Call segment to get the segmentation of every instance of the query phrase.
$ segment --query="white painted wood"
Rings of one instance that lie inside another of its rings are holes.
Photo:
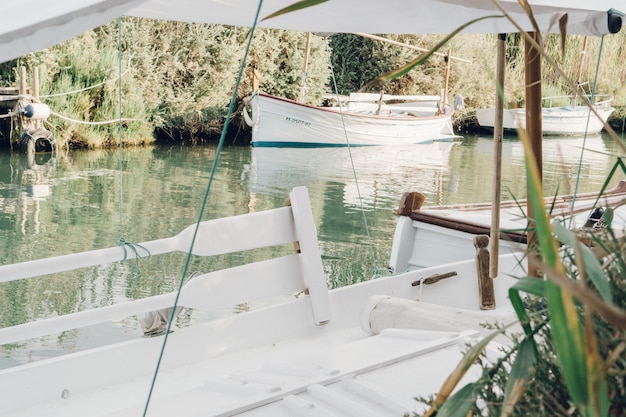
[[[542,110],[542,132],[546,135],[580,136],[585,134],[596,135],[602,131],[604,122],[608,119],[615,109],[611,106],[612,97],[611,97],[595,105],[595,109],[598,113],[600,117],[599,119],[588,107],[579,105],[578,106],[544,107]],[[504,109],[503,118],[503,128],[508,130],[525,129],[526,123],[526,108],[518,108],[516,109]],[[478,124],[483,127],[493,128],[495,123],[495,108],[478,109],[476,113]]]
[[[436,102],[429,106],[424,102],[418,102],[419,106],[404,104],[402,109],[386,105],[377,116],[377,104],[365,102],[353,102],[347,107],[318,107],[260,93],[254,93],[251,100],[252,142],[253,146],[348,146],[393,145],[423,143],[429,143],[435,140],[450,140],[456,137],[453,130],[451,119],[454,111],[449,105],[444,114],[438,116]]]
[[[210,256],[283,244],[295,241],[295,232],[290,208],[284,207],[266,211],[201,222],[196,231],[196,225],[191,225],[174,237],[139,243],[135,246],[138,256],[157,255],[175,251],[188,252],[192,247],[192,254],[200,256]],[[0,282],[6,282],[18,279],[33,277],[81,268],[132,259],[136,258],[136,253],[129,248],[118,247],[109,248],[8,265],[0,266]],[[259,233],[252,234],[246,233],[252,228]]]
[[[213,272],[195,277],[184,286],[177,305],[183,307],[213,310],[232,307],[237,304],[260,300],[278,295],[294,294],[306,289],[300,271],[299,255],[294,254],[283,257]],[[0,344],[14,343],[20,340],[38,337],[109,321],[120,320],[129,316],[136,315],[171,307],[175,301],[176,293],[170,293],[103,307],[96,310],[89,310],[0,329]]]
[[[293,214],[300,248],[302,252],[301,259],[302,273],[306,284],[309,290],[310,297],[316,324],[321,325],[328,323],[331,319],[332,313],[328,296],[328,289],[317,238],[317,233],[308,196],[308,193],[305,187],[295,187],[290,194],[291,203],[293,210]]]
[[[307,189],[299,186],[291,194],[292,206],[254,213],[202,222],[198,227],[190,226],[174,237],[141,243],[139,250],[154,255],[187,248],[197,255],[208,256],[291,243],[300,241],[300,253],[204,274],[191,280],[183,288],[176,306],[205,309],[219,309],[275,296],[293,294],[309,289],[316,322],[321,325],[331,319],[326,281]],[[87,326],[170,307],[175,303],[176,294],[165,294],[106,307],[95,310],[89,310],[0,329],[0,343],[4,344]],[[79,267],[118,260],[123,249],[117,247],[0,267],[0,273],[5,281],[70,270]],[[131,251],[127,258],[135,257],[135,253]]]

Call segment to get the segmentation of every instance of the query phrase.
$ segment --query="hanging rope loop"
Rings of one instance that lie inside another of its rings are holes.
[[[136,243],[128,242],[121,236],[118,241],[118,246],[122,247],[124,254],[122,261],[123,262],[128,258],[128,254],[127,247],[134,255],[136,271],[136,275],[141,275],[141,270],[139,264],[139,260],[144,257],[151,258],[151,254],[149,250],[143,246]],[[139,253],[138,249],[145,251],[143,256]]]

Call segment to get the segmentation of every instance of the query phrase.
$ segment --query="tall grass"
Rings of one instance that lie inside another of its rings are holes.
[[[16,68],[21,65],[41,67],[42,95],[66,93],[104,83],[98,87],[75,94],[46,99],[54,111],[70,118],[85,121],[105,121],[119,118],[118,91],[119,60],[118,39],[121,35],[122,85],[122,117],[133,120],[124,123],[123,140],[129,144],[152,143],[157,139],[167,142],[199,142],[208,140],[221,130],[243,50],[247,28],[196,24],[132,18],[122,18],[54,47],[34,53],[12,62],[0,65],[0,84],[16,85]],[[323,94],[334,91],[335,80],[340,94],[357,91],[373,79],[416,58],[419,52],[350,34],[337,34],[327,37],[313,35],[307,71],[307,103],[322,104]],[[261,75],[261,89],[271,94],[292,98],[298,98],[302,82],[306,34],[298,32],[259,29],[256,33],[239,96],[241,100],[251,89],[252,72],[255,68]],[[465,107],[456,114],[459,119],[469,118],[477,108],[493,106],[494,101],[495,55],[496,35],[457,35],[446,44],[452,55],[472,61],[468,63],[453,61],[449,82],[449,98],[460,92],[465,98]],[[616,111],[613,117],[616,127],[622,129],[625,112],[623,104],[626,100],[626,67],[617,64],[625,61],[623,47],[626,35],[622,33],[601,40],[589,38],[581,79],[585,83],[593,81],[600,48],[602,52],[599,69],[597,94],[615,94]],[[50,125],[63,146],[108,147],[118,143],[119,129],[117,124],[94,126],[71,122],[52,117]],[[385,91],[394,94],[437,94],[444,85],[445,65],[443,58],[435,56],[406,75],[385,85]],[[520,36],[510,35],[508,39],[505,100],[514,105],[523,105],[524,83]],[[547,51],[572,78],[577,71],[581,55],[582,37],[568,36],[565,54],[559,49],[560,39],[550,35],[546,44]],[[551,68],[544,66],[544,95],[569,95],[571,91]],[[444,37],[439,35],[393,35],[390,39],[430,49]],[[244,124],[233,123],[242,130]]]
[[[503,356],[494,363],[478,356],[491,338],[485,339],[471,349],[436,396],[419,399],[431,405],[425,416],[501,415],[506,416],[551,415],[598,417],[623,414],[626,404],[626,272],[623,230],[612,229],[613,209],[606,206],[599,227],[570,230],[563,219],[552,221],[544,202],[541,175],[530,142],[523,131],[519,133],[525,147],[528,196],[533,215],[529,222],[535,238],[526,253],[531,271],[509,290],[509,296],[524,332],[512,334],[502,327],[494,335],[502,332],[510,335],[512,343],[503,348]],[[574,80],[560,67],[567,64],[564,52],[560,62],[550,56],[553,38],[538,47],[550,65],[550,72],[558,75],[564,88],[574,86]],[[469,365],[476,361],[482,366],[482,377],[458,389],[455,394],[450,395]],[[620,157],[602,189],[607,187],[612,175],[619,170],[626,175],[626,166]],[[621,143],[615,132],[610,132],[614,140]]]

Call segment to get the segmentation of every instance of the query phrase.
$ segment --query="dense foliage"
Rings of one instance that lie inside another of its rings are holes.
[[[121,133],[124,142],[130,144],[150,143],[156,140],[171,142],[211,140],[221,130],[235,85],[249,30],[245,28],[132,18],[122,18],[59,45],[0,65],[0,86],[16,86],[18,66],[40,67],[41,97],[55,112],[74,121],[52,116],[49,127],[63,146],[100,147],[118,144]],[[417,51],[351,34],[337,34],[330,36],[312,35],[306,74],[306,102],[321,105],[324,93],[336,92],[344,94],[361,89],[368,81],[408,62],[419,55]],[[251,91],[251,81],[254,68],[261,76],[260,88],[267,93],[292,98],[299,97],[302,83],[306,40],[306,33],[277,30],[257,29],[247,61],[245,73],[238,91],[237,111],[241,99]],[[492,35],[461,35],[451,40],[443,51],[472,62],[452,61],[448,89],[450,98],[459,92],[465,99],[465,108],[456,115],[460,119],[470,117],[474,109],[491,105],[494,99],[495,48],[496,37]],[[617,107],[626,100],[626,88],[623,84],[626,69],[605,63],[622,61],[624,34],[603,39],[590,39],[580,81],[591,82],[595,79],[596,57],[602,48],[602,59],[598,76],[598,93],[615,94]],[[396,94],[438,94],[445,85],[445,60],[436,56],[408,74],[381,87],[385,92]],[[524,96],[523,49],[518,37],[511,36],[508,41],[507,102],[521,104]],[[569,37],[565,55],[561,54],[559,36],[550,36],[546,48],[571,76],[577,71],[581,57],[582,37]],[[571,89],[561,83],[553,70],[544,64],[544,95],[568,95]],[[391,40],[430,49],[442,38],[438,35],[394,35]],[[235,111],[232,134],[246,129]],[[120,72],[123,131],[119,130],[120,108]],[[624,119],[623,110],[617,109],[615,120]],[[115,122],[91,125],[77,122]]]

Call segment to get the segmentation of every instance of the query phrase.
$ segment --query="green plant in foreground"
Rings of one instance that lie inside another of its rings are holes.
[[[531,153],[527,148],[527,169],[529,173],[529,198],[533,207],[537,246],[530,249],[528,255],[531,265],[541,271],[540,277],[524,277],[508,292],[524,331],[520,334],[511,334],[511,345],[503,351],[503,358],[492,364],[479,355],[494,336],[507,330],[502,328],[470,349],[434,399],[417,399],[432,404],[426,415],[449,416],[484,415],[522,415],[605,416],[622,415],[626,407],[626,264],[624,241],[610,229],[610,215],[608,227],[593,232],[569,230],[559,220],[550,224],[543,198],[537,169]],[[452,393],[466,370],[477,361],[482,368],[482,377]],[[619,158],[616,165],[626,172],[626,167]]]

